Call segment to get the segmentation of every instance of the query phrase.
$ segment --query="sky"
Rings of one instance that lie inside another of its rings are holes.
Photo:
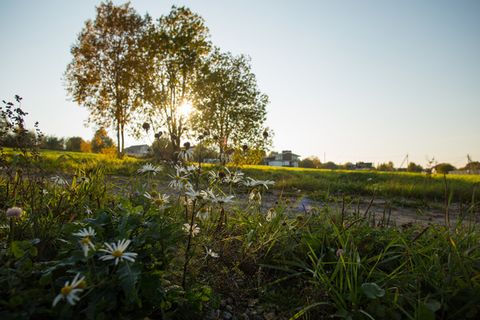
[[[392,160],[398,167],[408,153],[409,160],[424,165],[433,157],[439,162],[449,162],[457,166],[464,166],[468,155],[480,162],[480,0],[372,1],[362,0],[316,1],[244,0],[240,1],[200,0],[194,1],[134,0],[130,3],[142,15],[148,12],[154,19],[167,14],[172,5],[186,6],[203,17],[210,31],[212,43],[225,51],[250,56],[260,90],[269,96],[267,125],[274,130],[274,150],[290,150],[304,157],[314,155],[324,160],[338,163],[364,161],[376,164]],[[1,0],[0,5],[0,99],[10,101],[16,93],[23,97],[23,106],[32,122],[39,121],[42,132],[59,136],[80,136],[90,140],[96,127],[85,127],[88,111],[71,101],[67,95],[62,77],[71,58],[70,49],[87,19],[94,19],[97,1],[87,0]],[[149,139],[137,140],[127,137],[126,144],[148,143]]]

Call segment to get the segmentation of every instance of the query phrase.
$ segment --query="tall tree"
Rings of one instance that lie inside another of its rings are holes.
[[[192,119],[193,126],[198,130],[204,130],[210,132],[209,139],[219,147],[221,154],[225,152],[227,148],[247,145],[251,148],[262,148],[269,140],[269,135],[264,125],[266,118],[266,107],[268,103],[268,97],[259,91],[255,75],[252,71],[249,58],[243,55],[234,56],[230,53],[221,53],[217,48],[210,56],[199,71],[194,87],[195,95],[194,104],[196,109]]]
[[[136,80],[144,71],[142,62],[140,58],[140,40],[145,27],[145,19],[138,15],[128,3],[116,6],[109,1],[99,5],[96,9],[97,13],[94,21],[88,20],[71,50],[73,59],[67,67],[65,75],[67,91],[74,101],[88,108],[90,112],[89,121],[101,126],[112,127],[116,130],[118,151],[123,154],[125,129],[131,120],[133,111],[140,105],[139,89]]]
[[[156,24],[150,24],[143,41],[145,65],[148,70],[147,74],[143,79],[143,85],[144,101],[150,106],[143,114],[154,130],[165,129],[171,142],[174,151],[179,151],[182,135],[186,132],[187,116],[180,111],[182,105],[190,101],[193,95],[192,88],[198,68],[201,64],[202,59],[207,56],[210,51],[209,31],[200,16],[183,7],[172,7],[171,12],[166,16],[161,17]]]

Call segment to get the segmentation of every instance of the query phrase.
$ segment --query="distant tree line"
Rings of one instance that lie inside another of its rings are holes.
[[[22,132],[22,140],[26,140],[22,144],[31,145],[35,145],[41,149],[46,149],[50,150],[82,152],[107,153],[112,153],[112,148],[114,152],[116,147],[104,128],[99,128],[95,133],[91,141],[85,140],[80,136],[65,138],[52,135],[43,135],[39,137],[34,131],[28,131]],[[18,146],[19,133],[5,134],[2,140],[2,147],[13,148]]]
[[[395,168],[393,161],[379,164],[375,167],[370,168],[370,170],[389,172],[397,171],[416,172],[433,172],[441,174],[445,174],[458,169],[449,163],[444,163],[432,164],[425,168],[420,165],[413,162],[409,162],[406,168]],[[301,160],[299,163],[299,167],[307,168],[328,169],[332,170],[339,169],[349,170],[358,169],[356,165],[350,162],[342,164],[337,164],[331,161],[322,163],[318,157],[314,156],[310,156]],[[459,169],[464,171],[468,170],[473,171],[480,170],[480,162],[476,161],[471,161],[464,167]]]

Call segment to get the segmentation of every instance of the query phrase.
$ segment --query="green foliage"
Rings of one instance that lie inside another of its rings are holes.
[[[387,162],[389,163],[382,163],[378,165],[376,169],[379,171],[395,171],[394,165],[392,161]]]
[[[476,171],[480,171],[480,162],[478,161],[471,161],[461,170],[469,170]]]
[[[266,106],[268,102],[268,97],[259,91],[255,76],[251,69],[250,60],[243,55],[235,56],[230,53],[222,53],[217,48],[205,61],[198,71],[194,88],[195,97],[194,101],[195,111],[191,119],[193,127],[197,133],[210,132],[207,141],[218,146],[221,154],[229,148],[238,148],[245,144],[252,149],[259,149],[267,145],[269,140],[261,134],[265,129],[264,124],[266,117]]]
[[[423,171],[423,167],[420,165],[418,165],[412,162],[411,161],[408,165],[407,170],[409,172],[421,172]]]
[[[80,137],[71,137],[66,141],[66,145],[65,149],[66,151],[81,152],[82,150],[81,145],[86,142]]]
[[[321,168],[322,165],[318,157],[311,156],[313,157],[308,157],[304,159],[302,159],[299,163],[299,167],[306,168]]]
[[[154,130],[164,129],[174,151],[179,152],[181,138],[185,135],[187,128],[187,115],[182,114],[180,109],[182,105],[190,101],[193,95],[192,86],[200,63],[210,50],[209,32],[202,18],[186,7],[172,7],[170,14],[159,17],[157,25],[149,22],[142,38],[143,63],[146,69],[140,81],[143,93],[143,99],[148,107],[139,113],[139,123],[144,130],[143,123],[151,124]],[[143,133],[141,129],[138,133]]]
[[[447,174],[451,171],[452,171],[457,169],[452,165],[448,163],[442,163],[435,165],[434,168],[435,169],[437,173],[443,174]]]
[[[100,153],[104,149],[112,147],[114,144],[112,139],[108,136],[107,132],[104,127],[102,127],[97,130],[96,131],[93,138],[91,142],[91,147],[93,152],[96,153]]]
[[[41,142],[40,148],[44,149],[55,150],[64,150],[65,148],[65,139],[63,138],[59,138],[55,136],[51,135],[43,137],[43,138]],[[73,151],[75,150],[70,150]]]

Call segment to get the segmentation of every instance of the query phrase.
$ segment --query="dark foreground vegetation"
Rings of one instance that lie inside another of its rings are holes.
[[[336,186],[325,187],[324,183],[338,181],[360,189],[363,182],[345,183],[350,180],[389,185],[389,176],[376,173],[268,171],[269,181],[264,179],[266,173],[258,168],[246,168],[246,172],[256,176],[257,180],[250,179],[235,169],[218,167],[213,168],[185,163],[177,168],[116,160],[128,178],[128,183],[111,187],[105,165],[79,161],[68,170],[75,170],[73,175],[57,171],[57,176],[37,165],[46,162],[45,157],[21,152],[14,158],[4,155],[0,189],[1,218],[0,315],[2,319],[89,318],[218,319],[319,319],[335,317],[349,319],[477,319],[480,313],[480,268],[479,225],[471,218],[450,225],[398,226],[384,219],[371,220],[367,215],[325,208],[299,214],[289,211],[287,201],[280,197],[268,208],[262,206],[262,197],[273,188],[299,187],[303,190],[328,192]],[[428,181],[440,189],[442,179],[402,175],[403,181]],[[472,215],[477,215],[478,201],[470,195]],[[231,200],[242,194],[249,195],[244,202],[232,204]],[[159,186],[169,183],[169,194],[159,193]],[[184,150],[182,156],[188,159],[190,150]]]

